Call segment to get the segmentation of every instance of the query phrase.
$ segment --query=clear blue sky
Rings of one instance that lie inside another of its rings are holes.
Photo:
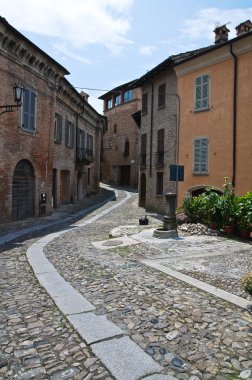
[[[110,90],[114,87],[139,77],[172,54],[182,52],[209,45],[214,42],[214,36],[213,29],[217,23],[222,24],[229,22],[230,38],[235,37],[235,28],[239,23],[252,18],[252,0],[224,0],[220,1],[212,0],[174,0],[63,0],[0,0],[1,14],[11,24],[27,37],[71,72],[67,79],[75,86],[81,88],[90,88]],[[102,113],[102,102],[97,99],[103,92],[86,90],[90,95],[90,102],[98,111]]]

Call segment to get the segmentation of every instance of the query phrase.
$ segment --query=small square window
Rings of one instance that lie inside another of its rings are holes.
[[[128,102],[132,100],[133,98],[133,90],[127,90],[129,91],[125,91],[123,96],[124,102]]]
[[[112,98],[111,98],[107,100],[107,109],[111,109],[113,107],[113,103]]]

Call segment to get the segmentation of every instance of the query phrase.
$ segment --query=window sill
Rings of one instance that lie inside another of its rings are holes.
[[[160,110],[165,108],[167,106],[164,105],[159,106],[157,109]]]
[[[210,111],[210,107],[206,108],[198,109],[194,109],[194,111],[192,112],[197,113]]]
[[[26,128],[21,127],[21,131],[30,135],[35,135],[36,134],[36,130],[24,129]]]
[[[159,198],[163,197],[165,195],[161,194],[156,194],[156,197]]]
[[[209,174],[209,172],[201,173],[197,173],[193,172],[192,174],[196,176],[208,176]]]
[[[59,145],[63,142],[62,141],[58,141],[54,140],[54,143]]]
[[[141,112],[141,116],[144,116],[148,114],[148,111],[144,112]]]

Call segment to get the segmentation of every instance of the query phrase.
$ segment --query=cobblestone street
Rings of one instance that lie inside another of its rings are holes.
[[[141,242],[123,247],[114,247],[107,249],[97,249],[92,243],[108,239],[112,229],[119,226],[134,225],[135,232],[140,231],[145,227],[138,227],[138,219],[144,216],[143,210],[137,206],[137,194],[131,192],[131,197],[124,204],[93,222],[82,227],[71,229],[43,247],[47,257],[63,278],[95,306],[96,315],[104,315],[127,335],[163,368],[162,374],[173,376],[177,379],[196,380],[219,380],[252,379],[252,358],[251,354],[252,332],[251,326],[252,318],[250,311],[216,297],[145,265],[141,260],[162,257],[170,258],[165,265],[217,286],[241,297],[246,297],[237,284],[238,280],[227,275],[222,278],[221,273],[215,278],[209,272],[225,271],[225,260],[222,256],[204,261],[204,265],[212,268],[207,274],[195,271],[196,259],[191,267],[189,258],[185,268],[181,267],[183,260],[174,259],[173,254],[164,246]],[[0,255],[1,265],[0,287],[1,291],[0,334],[1,355],[0,360],[0,379],[44,379],[109,380],[114,378],[94,354],[88,344],[83,341],[38,282],[26,259],[26,250],[40,237],[26,236],[2,246]],[[234,255],[229,258],[229,266],[235,265],[242,274],[244,267],[251,272],[251,243],[237,242],[242,255],[239,263]],[[76,222],[75,226],[107,209],[116,202],[111,201]],[[233,243],[227,239],[217,238],[222,253],[229,250]],[[150,228],[160,226],[160,220],[153,215],[148,215]],[[125,192],[118,190],[117,202],[121,200],[125,198]],[[53,227],[48,231],[44,231],[42,236],[53,231]],[[201,247],[197,246],[197,255]]]

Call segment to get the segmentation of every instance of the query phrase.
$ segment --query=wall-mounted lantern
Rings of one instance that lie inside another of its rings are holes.
[[[8,112],[13,112],[21,107],[22,103],[21,103],[23,91],[24,90],[23,87],[15,83],[13,87],[13,92],[14,100],[16,103],[17,104],[5,105],[0,106],[0,109],[4,109],[5,110],[0,113],[0,116],[5,113]]]

